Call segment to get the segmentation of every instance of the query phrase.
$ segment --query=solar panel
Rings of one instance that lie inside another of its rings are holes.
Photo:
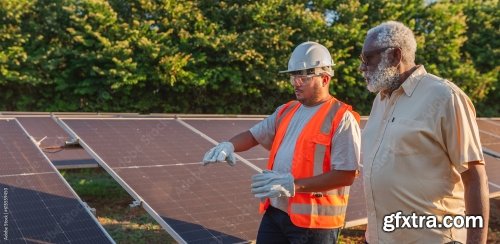
[[[261,120],[249,119],[235,119],[231,118],[225,119],[197,119],[183,118],[182,120],[195,128],[209,137],[218,141],[226,140],[239,133],[247,130],[260,121]],[[347,208],[346,219],[346,227],[350,227],[367,223],[366,215],[367,217],[363,186],[363,177],[360,176],[356,178],[350,189],[349,203]],[[237,153],[249,161],[262,169],[266,168],[269,155],[268,151],[262,147],[259,146],[245,152]]]
[[[489,132],[496,135],[500,135],[500,122],[499,120],[495,120],[484,118],[479,118],[476,120],[480,130],[484,131]]]
[[[187,118],[182,120],[195,128],[211,138],[219,142],[225,141],[229,139],[239,133],[250,129],[254,125],[261,121],[263,119],[187,119]],[[262,169],[266,169],[269,154],[268,150],[259,145],[247,151],[243,152],[238,152],[238,154],[255,165]]]
[[[488,177],[489,185],[490,197],[496,197],[500,196],[500,159],[492,157],[488,155],[484,155],[485,159],[485,164],[486,172]]]
[[[99,167],[97,163],[83,148],[79,147],[57,148],[64,145],[65,141],[69,141],[71,139],[65,131],[51,118],[47,116],[39,117],[17,117],[18,120],[32,137],[37,141],[41,141],[40,146],[49,159],[58,169],[81,168]]]
[[[500,123],[495,122],[494,120],[486,119],[477,119],[478,126],[480,131],[480,135],[481,143],[483,148],[483,152],[498,158],[500,157]]]
[[[256,234],[261,217],[258,213],[258,200],[254,198],[250,191],[250,177],[256,172],[242,163],[232,167],[222,164],[203,167],[200,161],[207,150],[214,145],[175,120],[169,119],[62,119],[73,132],[80,137],[81,143],[114,178],[136,199],[141,201],[143,207],[180,243],[191,243],[222,242],[226,243],[243,242],[256,239]]]
[[[0,187],[2,194],[3,205],[2,232],[2,241],[30,243],[114,243],[111,238],[105,231],[58,172],[28,137],[26,133],[16,120],[0,120]]]
[[[500,157],[500,136],[486,132],[482,131],[479,132],[480,136],[481,144],[484,152],[487,154],[497,157]]]

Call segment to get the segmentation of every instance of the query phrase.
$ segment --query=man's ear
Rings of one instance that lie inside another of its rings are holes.
[[[322,78],[322,86],[329,85],[329,83],[331,79],[332,78],[328,75],[323,75]]]
[[[393,60],[390,60],[392,66],[398,67],[397,66],[402,62],[402,52],[401,48],[394,48],[392,53],[391,58]]]

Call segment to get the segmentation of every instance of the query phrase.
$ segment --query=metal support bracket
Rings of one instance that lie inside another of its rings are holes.
[[[86,202],[83,202],[83,203],[86,209],[87,208],[95,217],[96,215],[96,210],[95,208],[91,208]]]
[[[128,205],[132,208],[135,208],[141,206],[142,201],[138,200],[134,200],[131,204]]]
[[[75,146],[79,147],[80,146],[80,142],[78,138],[73,138],[67,141],[65,141],[65,147],[71,147]]]

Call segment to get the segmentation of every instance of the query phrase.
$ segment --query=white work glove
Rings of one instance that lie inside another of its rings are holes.
[[[229,165],[234,166],[236,163],[235,158],[233,154],[234,150],[234,147],[232,143],[228,142],[224,142],[220,143],[215,147],[209,150],[204,156],[203,161],[203,165],[206,165],[212,163],[218,163],[226,161]]]
[[[295,194],[294,177],[289,173],[278,173],[274,171],[269,170],[265,170],[261,173],[253,176],[252,179],[251,190],[255,197],[262,199],[267,198],[272,198],[284,196],[289,197],[293,197]]]

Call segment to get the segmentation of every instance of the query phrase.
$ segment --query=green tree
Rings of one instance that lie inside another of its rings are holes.
[[[192,113],[271,113],[276,106],[294,98],[287,75],[278,75],[279,70],[286,69],[288,58],[296,45],[307,40],[321,42],[330,50],[336,64],[334,81],[330,91],[338,98],[351,104],[364,115],[369,112],[373,96],[366,90],[364,81],[358,69],[360,63],[358,59],[367,30],[386,20],[397,20],[406,24],[415,31],[418,44],[417,62],[425,64],[428,71],[451,80],[464,89],[478,106],[479,114],[499,116],[498,78],[498,0],[481,1],[479,5],[470,1],[440,1],[427,4],[425,0],[412,0],[401,2],[385,0],[325,0],[317,1],[295,0],[265,0],[261,1],[169,0],[79,0],[12,0],[0,5],[0,97],[0,110],[153,112]]]
[[[16,110],[16,100],[28,100],[32,99],[30,92],[31,77],[23,69],[27,61],[28,56],[28,52],[25,48],[25,44],[31,36],[27,33],[24,33],[20,26],[23,21],[22,16],[28,12],[32,3],[28,0],[20,0],[16,1],[5,1],[0,6],[0,39],[0,90],[2,94],[0,97],[0,109],[5,110]]]
[[[498,0],[483,1],[479,4],[469,1],[466,2],[464,11],[466,15],[467,29],[467,40],[465,44],[462,48],[462,54],[472,59],[474,66],[481,74],[480,80],[477,81],[480,85],[485,94],[486,98],[477,104],[476,108],[480,116],[500,116],[500,82],[499,84],[500,76],[500,20],[498,17],[500,14],[499,4]]]
[[[426,64],[427,71],[452,81],[462,88],[472,99],[476,103],[485,97],[488,91],[485,87],[494,81],[482,74],[474,67],[472,59],[467,55],[463,55],[462,50],[467,40],[467,29],[466,16],[463,10],[465,4],[460,4],[445,2],[437,2],[426,7],[425,11],[419,14],[416,28],[421,47],[417,53],[417,60],[421,63]]]
[[[218,28],[213,35],[219,38],[213,41],[209,41],[209,46],[199,45],[196,50],[190,51],[203,53],[203,61],[195,65],[200,80],[205,81],[198,94],[200,99],[193,102],[198,112],[237,113],[270,113],[277,105],[293,98],[291,89],[286,76],[279,76],[277,71],[286,69],[288,58],[296,44],[308,40],[319,41],[324,31],[325,20],[321,13],[310,11],[305,8],[306,2],[283,1],[276,0],[272,1],[236,1],[232,2],[212,1],[202,1],[197,5],[205,17]]]

